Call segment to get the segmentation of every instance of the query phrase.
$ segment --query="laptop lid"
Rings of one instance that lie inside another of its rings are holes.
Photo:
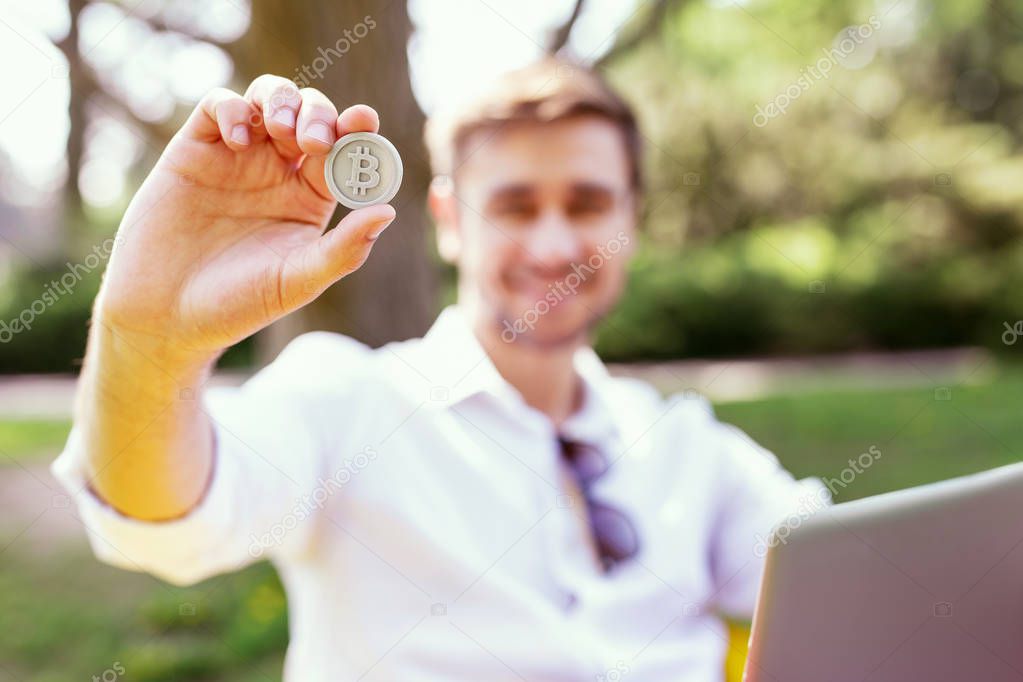
[[[752,630],[745,676],[747,682],[903,682],[921,680],[984,680],[988,682],[1023,682],[1023,462],[956,479],[849,502],[824,509],[772,536]]]

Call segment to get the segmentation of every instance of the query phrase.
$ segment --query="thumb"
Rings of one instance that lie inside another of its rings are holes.
[[[354,210],[344,217],[333,230],[328,231],[316,240],[299,248],[293,260],[297,267],[286,267],[284,276],[286,289],[294,293],[294,297],[287,297],[304,303],[313,299],[338,280],[353,272],[363,265],[377,239],[393,220],[396,214],[392,206],[383,204]]]

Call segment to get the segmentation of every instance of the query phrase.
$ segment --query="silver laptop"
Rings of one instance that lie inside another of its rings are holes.
[[[820,511],[785,530],[786,538],[773,534],[752,629],[745,675],[746,682],[937,682],[946,681],[1023,682],[1023,462],[956,479],[841,504]]]

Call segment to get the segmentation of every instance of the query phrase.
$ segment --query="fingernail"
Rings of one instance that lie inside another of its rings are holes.
[[[232,127],[231,140],[237,144],[242,145],[248,145],[250,142],[248,127],[243,124],[238,124]]]
[[[306,134],[311,137],[326,144],[332,144],[333,142],[330,130],[326,124],[322,122],[316,121],[311,123],[310,123],[306,130]]]
[[[296,123],[296,114],[294,110],[285,107],[275,110],[272,118],[274,121],[285,125],[290,128],[294,128]]]
[[[369,241],[373,241],[377,240],[382,233],[391,223],[393,219],[388,219],[378,225],[374,228],[367,234],[367,238]]]

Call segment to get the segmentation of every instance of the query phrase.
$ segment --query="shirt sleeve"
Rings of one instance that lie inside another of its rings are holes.
[[[74,424],[64,448],[50,468],[72,499],[96,557],[105,562],[124,569],[147,572],[176,585],[189,585],[219,573],[238,569],[261,558],[274,559],[303,551],[309,543],[322,502],[316,488],[323,484],[324,444],[304,405],[308,398],[302,390],[303,379],[324,363],[323,345],[327,332],[312,332],[293,339],[276,359],[239,387],[217,386],[201,392],[202,408],[211,420],[214,442],[214,462],[211,480],[202,500],[185,517],[166,521],[150,521],[127,517],[105,503],[89,487],[80,426]]]
[[[720,508],[712,538],[711,560],[715,583],[715,603],[720,610],[734,617],[751,618],[756,602],[768,547],[778,539],[772,532],[784,526],[796,525],[832,502],[830,491],[818,478],[795,479],[780,463],[775,455],[755,442],[742,430],[732,425],[717,422],[719,449]]]

